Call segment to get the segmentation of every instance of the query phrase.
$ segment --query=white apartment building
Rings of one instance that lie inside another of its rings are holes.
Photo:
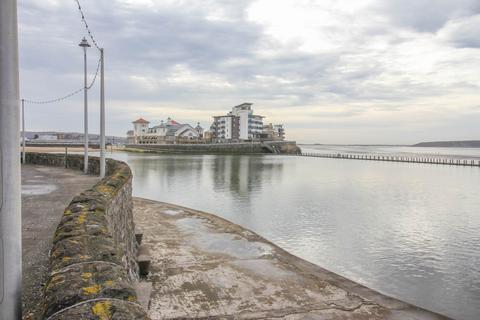
[[[212,131],[215,139],[222,140],[239,140],[239,121],[238,117],[231,115],[224,116],[214,116],[214,122],[212,126]]]
[[[285,138],[285,132],[282,124],[278,124],[274,125],[271,123],[267,125],[264,125],[263,128],[262,139],[266,140],[275,141],[283,141]]]
[[[243,103],[243,104],[233,107],[231,111],[226,115],[222,116],[214,116],[214,121],[211,127],[211,132],[212,130],[214,140],[219,141],[240,141],[260,139],[263,129],[263,116],[255,115],[252,108],[253,103]]]

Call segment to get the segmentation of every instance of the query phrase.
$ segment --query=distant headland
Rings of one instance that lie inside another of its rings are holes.
[[[428,142],[424,142],[413,145],[412,147],[430,147],[451,148],[480,148],[480,140],[471,140],[467,141],[446,141]]]

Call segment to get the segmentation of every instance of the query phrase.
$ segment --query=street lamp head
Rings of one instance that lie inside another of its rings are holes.
[[[81,47],[88,48],[86,47],[91,47],[91,46],[88,42],[86,38],[84,37],[80,43],[79,46]]]

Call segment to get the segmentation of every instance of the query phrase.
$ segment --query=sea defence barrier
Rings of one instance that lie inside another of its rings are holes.
[[[419,163],[424,164],[431,164],[444,165],[459,166],[480,167],[480,160],[464,159],[441,158],[432,156],[433,157],[421,157],[399,156],[370,155],[335,154],[306,153],[305,153],[300,153],[296,156],[323,158],[343,159],[354,160],[384,161],[389,162]]]
[[[296,154],[302,151],[301,150],[294,141],[280,141],[270,142],[230,143],[195,144],[126,144],[126,150],[144,150],[149,152],[166,153],[199,154]]]
[[[50,274],[44,290],[44,307],[43,318],[47,320],[90,319],[149,319],[143,307],[138,303],[134,286],[138,279],[137,248],[132,210],[132,174],[128,166],[123,162],[107,159],[106,177],[90,189],[84,191],[75,197],[66,208],[54,235],[52,248],[50,254]],[[64,167],[72,169],[83,170],[83,155],[64,155],[33,153],[26,153],[26,162],[32,164]],[[99,174],[99,158],[91,157],[89,163],[89,174]]]
[[[152,253],[152,261],[155,266],[151,274],[153,289],[149,313],[153,319],[283,319],[378,320],[445,320],[449,318],[384,295],[293,255],[252,231],[212,214],[176,205],[146,199],[134,198],[134,215],[139,229],[143,231],[146,246],[156,249]]]

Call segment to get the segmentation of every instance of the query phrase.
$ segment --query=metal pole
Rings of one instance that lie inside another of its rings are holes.
[[[22,264],[21,231],[21,171],[19,155],[20,129],[19,73],[18,64],[18,48],[17,5],[16,0],[0,0],[0,7],[0,319],[21,319],[21,286]]]
[[[20,100],[22,101],[22,163],[24,164],[26,163],[26,159],[25,146],[26,142],[25,123],[25,116],[24,107],[25,101],[24,99]]]
[[[91,46],[86,39],[87,38],[83,38],[79,46],[83,48],[84,52],[84,173],[87,174],[88,172],[88,140],[89,142],[88,135],[88,98],[87,75],[87,48]]]
[[[64,167],[67,168],[68,168],[68,148],[69,147],[65,146],[65,156],[64,160],[65,164]]]
[[[101,87],[100,96],[100,178],[105,178],[105,162],[106,164],[105,155],[105,151],[106,153],[105,146],[105,98],[104,75],[104,50],[103,47],[100,51],[101,57],[101,72],[100,76],[101,84],[100,82]]]
[[[88,99],[87,76],[87,49],[88,48],[84,47],[84,100],[84,136],[85,134],[84,141],[84,173],[87,174],[88,172],[88,145],[89,141],[88,134]]]

